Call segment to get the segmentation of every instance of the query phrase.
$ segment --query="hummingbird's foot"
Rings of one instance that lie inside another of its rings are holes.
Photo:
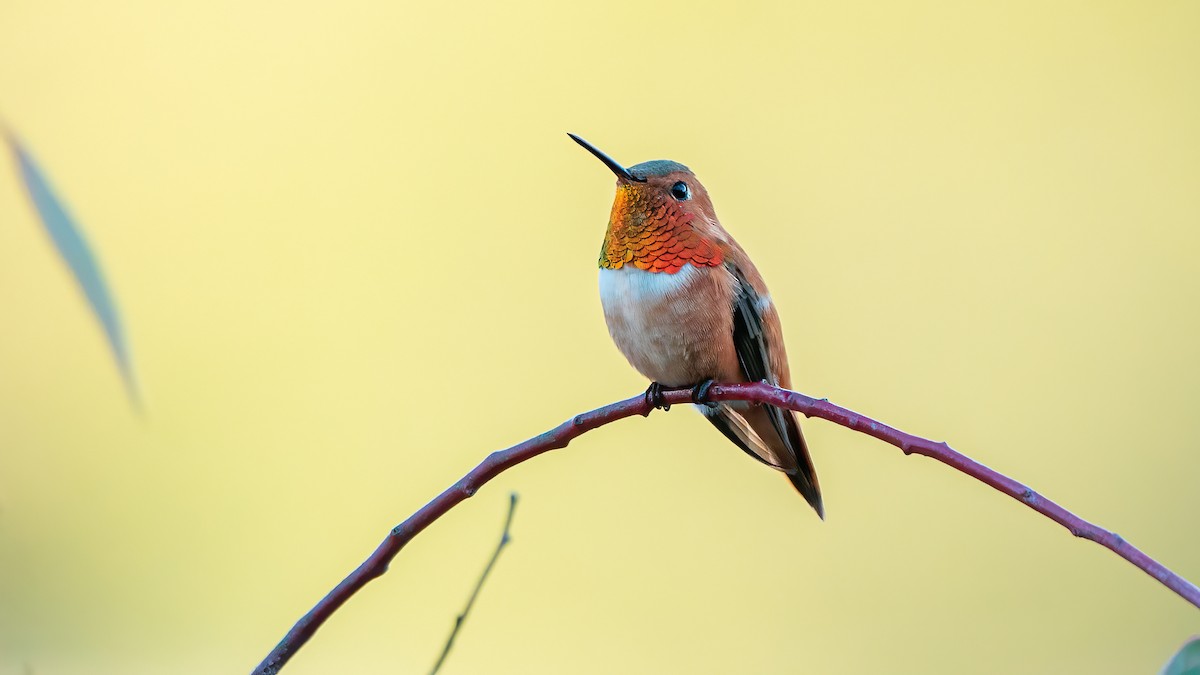
[[[708,400],[709,392],[715,381],[712,379],[707,379],[696,385],[692,390],[692,399],[695,404],[711,407],[716,407],[716,404]]]
[[[663,396],[663,388],[661,384],[657,382],[652,382],[646,391],[645,396],[646,402],[654,408],[666,411],[670,410],[670,404],[665,402]]]

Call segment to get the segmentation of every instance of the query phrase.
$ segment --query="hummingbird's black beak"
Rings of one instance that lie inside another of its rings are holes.
[[[568,136],[577,143],[586,149],[603,163],[620,178],[634,182],[646,182],[646,179],[636,177],[627,169],[618,163],[605,153],[577,135],[568,132]]]

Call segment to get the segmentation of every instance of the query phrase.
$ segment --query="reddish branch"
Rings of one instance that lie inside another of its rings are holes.
[[[949,445],[917,437],[828,402],[761,383],[712,385],[707,397],[714,401],[747,401],[771,404],[825,420],[868,435],[900,448],[906,454],[918,454],[935,459],[1016,499],[1069,530],[1074,535],[1097,543],[1111,550],[1200,609],[1200,590],[1120,537],[1077,516],[1019,482],[1005,476],[951,449]],[[577,416],[547,432],[505,450],[494,452],[473,470],[391,531],[370,557],[302,617],[254,671],[255,675],[275,674],[340,606],[368,582],[382,575],[405,544],[457,504],[474,495],[479,488],[505,470],[545,452],[565,447],[570,441],[588,431],[633,415],[648,415],[653,408],[642,394]],[[691,389],[663,390],[663,402],[670,404],[691,403]]]

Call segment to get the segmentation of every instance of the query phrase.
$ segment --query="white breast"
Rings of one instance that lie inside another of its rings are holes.
[[[707,338],[696,333],[696,328],[712,322],[703,317],[695,295],[695,284],[702,272],[692,265],[686,265],[674,274],[649,272],[627,265],[619,269],[601,269],[599,275],[600,296],[610,334],[622,353],[637,370],[650,379],[672,387],[693,383],[697,366],[697,345]]]
[[[629,264],[617,269],[600,268],[599,273],[599,286],[602,303],[607,313],[610,307],[627,307],[631,305],[653,305],[667,297],[677,295],[685,290],[699,270],[692,265],[685,265],[675,274],[647,272]]]

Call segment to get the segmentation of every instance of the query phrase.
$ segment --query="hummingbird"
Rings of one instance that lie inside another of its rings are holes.
[[[782,472],[823,520],[824,510],[818,480],[795,413],[774,406],[739,402],[704,402],[705,394],[713,382],[765,382],[789,389],[790,376],[779,316],[763,278],[744,250],[720,224],[707,191],[688,167],[670,160],[651,160],[626,168],[576,134],[567,134],[616,174],[616,194],[599,258],[599,290],[607,327],[618,349],[635,369],[652,381],[646,397],[659,408],[662,387],[692,387],[699,411],[737,447],[761,462]]]

